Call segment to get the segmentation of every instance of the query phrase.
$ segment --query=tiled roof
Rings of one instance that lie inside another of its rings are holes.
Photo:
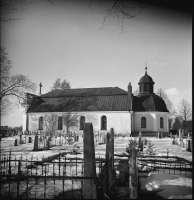
[[[48,93],[34,98],[31,105],[28,110],[28,113],[35,112],[65,112],[72,111],[76,112],[85,111],[130,111],[130,107],[126,91],[116,87],[111,87],[107,88],[86,88],[78,89],[56,90]],[[168,112],[166,105],[163,99],[157,95],[153,94],[143,94],[145,95],[133,96],[133,106],[132,111],[153,111]]]
[[[85,88],[71,89],[59,90],[55,90],[45,94],[44,94],[39,97],[56,97],[73,96],[86,96],[84,95],[91,96],[99,96],[116,95],[126,95],[127,93],[126,91],[117,87],[104,87],[102,88]]]
[[[134,96],[133,99],[133,105],[132,110],[135,111],[139,112],[142,111],[155,111],[164,112],[168,112],[166,105],[163,99],[157,95],[155,94],[148,94],[146,95]]]
[[[40,96],[41,101],[39,101],[38,105],[34,106],[31,106],[28,111],[28,113],[33,112],[59,112],[78,111],[76,112],[83,111],[129,111],[129,102],[127,96],[127,92],[119,88],[115,87],[116,88],[110,87],[108,88],[90,88],[76,89],[56,90]],[[69,108],[69,106],[66,106],[68,101],[75,101],[74,104],[76,101],[76,106]],[[64,106],[60,106],[62,101]]]

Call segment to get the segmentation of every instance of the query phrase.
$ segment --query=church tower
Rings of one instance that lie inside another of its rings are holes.
[[[138,84],[139,84],[139,94],[138,96],[150,94],[153,94],[154,89],[153,88],[153,87],[155,83],[151,77],[147,74],[147,67],[145,67],[145,75],[141,77],[141,78]]]

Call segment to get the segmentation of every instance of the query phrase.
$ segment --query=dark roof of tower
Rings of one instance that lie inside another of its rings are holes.
[[[154,84],[154,82],[152,78],[153,77],[150,77],[147,73],[147,71],[144,76],[142,76],[139,82],[138,83],[138,84],[145,83],[149,83]]]
[[[138,96],[134,96],[133,99],[133,105],[132,110],[137,112],[146,111],[152,111],[165,112],[169,112],[163,99],[159,96],[153,93],[154,94],[147,94],[143,95],[139,94]]]

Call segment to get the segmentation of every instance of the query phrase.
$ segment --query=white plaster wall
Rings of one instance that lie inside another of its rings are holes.
[[[168,116],[168,113],[160,112],[161,113],[157,113],[157,121],[158,131],[163,132],[169,132]],[[163,117],[164,121],[164,128],[160,128],[160,117]]]
[[[130,134],[131,132],[131,117],[130,113],[126,111],[114,112],[115,111],[111,112],[112,111],[108,112],[82,112],[76,113],[80,116],[85,116],[85,122],[88,123],[92,123],[94,131],[106,132],[111,130],[109,129],[112,128],[113,128],[115,133],[117,134],[118,133]],[[40,116],[46,117],[44,116],[47,115],[51,115],[52,113],[29,113],[29,130],[32,131],[37,131],[38,127],[38,120]],[[107,118],[107,131],[100,130],[101,128],[101,118],[104,114]],[[79,126],[70,128],[70,131],[74,131],[82,133],[83,131],[78,129],[80,128],[80,124],[78,120],[78,125]],[[55,114],[59,116],[60,116],[64,113],[53,113]],[[66,128],[63,124],[63,130],[66,131]],[[45,127],[42,128],[45,129]]]
[[[143,131],[150,132],[148,131],[159,132],[157,131],[164,132],[168,132],[168,113],[164,112],[135,112],[134,117],[135,124],[134,127],[135,131]],[[142,117],[145,116],[146,118],[147,123],[147,127],[145,128],[141,128],[141,117]],[[160,126],[160,117],[163,117],[164,119],[164,128],[161,129]]]

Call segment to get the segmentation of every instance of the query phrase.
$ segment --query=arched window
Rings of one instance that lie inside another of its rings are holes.
[[[58,118],[58,130],[62,130],[62,116],[61,116],[59,117]]]
[[[43,118],[42,115],[39,119],[39,130],[43,130]]]
[[[141,128],[146,128],[146,117],[141,117]]]
[[[164,128],[164,121],[163,117],[160,117],[160,128]]]
[[[80,130],[83,130],[84,128],[85,120],[85,116],[81,116],[80,119]]]
[[[106,116],[102,116],[101,119],[101,130],[107,130],[107,117]]]

